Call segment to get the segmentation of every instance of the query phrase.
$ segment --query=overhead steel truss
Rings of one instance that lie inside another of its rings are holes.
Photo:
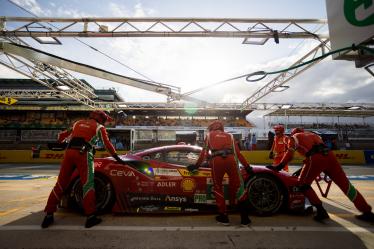
[[[320,59],[306,65],[290,70],[281,73],[261,88],[254,93],[243,102],[241,108],[245,108],[253,104],[270,93],[279,87],[291,80],[295,77],[314,65],[320,62],[323,59]],[[321,42],[319,45],[314,48],[296,62],[290,66],[290,68],[296,66],[300,65],[307,61],[314,59],[319,56],[324,54],[327,52],[331,51],[329,39],[327,39]]]
[[[20,99],[36,99],[57,98],[64,98],[67,97],[60,92],[62,91],[54,90],[36,90],[28,89],[30,90],[22,89],[0,89],[0,96],[4,97],[8,97]],[[74,91],[63,91],[70,95],[74,94]]]
[[[96,37],[100,38],[109,37],[216,37],[245,38],[244,43],[251,42],[247,39],[252,38],[263,39],[258,43],[263,45],[269,38],[306,39],[323,39],[329,36],[323,33],[319,34],[315,34],[312,30],[316,24],[327,24],[327,19],[256,19],[234,18],[104,18],[100,17],[94,18],[60,18],[6,17],[4,16],[0,18],[0,36],[35,37]],[[47,26],[42,23],[53,23],[53,28]]]
[[[0,64],[25,76],[30,78],[55,92],[60,93],[60,96],[73,99],[92,108],[96,108],[95,102],[91,99],[97,98],[92,89],[78,79],[62,68],[61,68],[35,60],[27,60],[22,57],[17,57],[3,50],[4,43],[0,43]]]
[[[316,34],[312,30],[317,25],[324,25],[328,22],[323,19],[235,19],[229,18],[225,19],[219,18],[36,18],[14,17],[0,17],[0,36],[8,40],[20,37],[118,37],[219,37],[244,38],[243,43],[256,44],[263,44],[272,38],[276,41],[281,38],[297,38],[306,39],[310,38],[320,40],[320,44],[291,66],[299,65],[306,61],[314,58],[331,50],[327,33]],[[5,52],[1,55],[7,60],[0,60],[0,63],[46,86],[51,90],[34,91],[28,90],[20,91],[2,90],[12,97],[22,97],[26,98],[36,96],[43,98],[66,96],[77,100],[81,103],[91,107],[100,108],[121,109],[136,108],[140,109],[165,108],[186,108],[183,103],[138,103],[116,102],[93,102],[94,97],[80,84],[74,85],[78,91],[62,91],[57,88],[60,82],[67,86],[71,81],[76,82],[70,74],[68,79],[64,74],[66,70],[62,69],[59,64],[51,63],[50,58],[45,61],[36,56],[40,61],[32,57],[17,58],[22,55],[16,53],[17,57]],[[284,112],[283,108],[284,104],[257,103],[257,101],[320,61],[316,61],[302,67],[280,74],[241,104],[223,104],[199,103],[196,108],[258,110],[275,110],[270,115],[277,115]],[[358,110],[349,110],[353,106],[349,104],[310,104],[294,104],[286,111],[296,113],[298,109],[302,113],[321,112],[343,111],[347,110],[351,113]],[[154,82],[139,82],[146,85],[148,90],[168,95],[169,100],[181,100],[180,91],[173,92],[172,86],[160,85],[149,88],[148,83],[152,84]],[[374,108],[368,104],[356,104],[360,106],[360,111],[370,111]],[[40,78],[55,79],[57,85],[47,84]],[[47,23],[53,23],[53,28],[49,27]],[[254,42],[250,39],[261,39]],[[138,86],[138,81],[133,84]]]
[[[282,103],[253,103],[243,110],[243,113],[249,113],[252,111],[270,111],[264,116],[322,116],[369,117],[374,116],[374,103],[292,103],[288,104]],[[184,111],[188,109],[205,110],[213,112],[223,110],[229,110],[238,111],[241,105],[240,103],[209,103],[205,105],[191,105],[191,103],[175,102],[170,103],[158,102],[95,102],[96,108],[105,109],[109,111],[114,110],[122,110],[126,112],[126,110],[139,110],[156,111],[162,110],[166,111],[171,110],[176,111],[181,110],[186,115]],[[32,106],[34,100],[37,105],[42,104],[43,98],[59,97],[60,92],[45,90],[22,90],[0,89],[0,96],[4,96],[25,99],[29,98],[33,101],[28,102],[28,106]],[[83,110],[89,110],[90,108],[84,105],[80,106],[73,105],[70,109],[74,110],[78,109]],[[19,105],[18,105],[13,108],[20,108],[24,101],[20,101]],[[63,110],[66,110],[65,102],[61,104]],[[53,106],[54,109],[58,108],[57,102]]]
[[[33,65],[34,67],[31,71],[36,72],[41,71],[50,73],[44,76],[51,76],[55,83],[55,87],[50,88],[60,90],[59,87],[66,85],[75,89],[87,103],[98,96],[93,94],[93,90],[79,80],[75,78],[64,69],[66,69],[119,83],[157,93],[166,95],[169,101],[182,99],[190,101],[194,101],[203,103],[204,101],[199,100],[189,96],[182,96],[180,93],[180,88],[165,84],[147,81],[129,77],[117,74],[104,70],[56,56],[25,45],[6,42],[0,42],[0,50],[7,59],[8,60],[0,60],[0,63],[18,72],[19,72],[21,67],[16,65],[13,61],[29,66]],[[22,72],[23,75],[28,76],[30,72]],[[34,74],[32,79],[36,78]],[[91,106],[95,106],[93,102]]]

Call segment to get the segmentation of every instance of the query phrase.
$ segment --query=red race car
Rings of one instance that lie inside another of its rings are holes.
[[[115,213],[185,213],[211,211],[216,209],[215,200],[212,188],[213,184],[210,168],[200,167],[198,171],[194,173],[189,172],[185,166],[195,163],[199,156],[202,147],[186,145],[175,145],[154,148],[127,154],[121,157],[127,164],[121,164],[110,157],[95,159],[95,183],[98,211],[111,211]],[[249,191],[249,208],[259,215],[270,215],[283,208],[292,211],[299,211],[304,209],[305,198],[296,185],[297,178],[286,173],[273,171],[261,166],[253,166],[253,174],[249,175],[241,168],[246,187]],[[81,206],[82,198],[82,190],[77,171],[72,178],[70,186],[61,206],[68,207]],[[226,175],[224,179],[225,189],[226,196],[228,179]]]

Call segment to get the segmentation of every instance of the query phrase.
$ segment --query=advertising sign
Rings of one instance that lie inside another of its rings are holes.
[[[364,150],[365,160],[368,165],[369,164],[374,164],[374,150],[366,150],[365,152]]]
[[[332,48],[334,50],[350,46],[353,44],[357,45],[374,37],[374,1],[368,0],[326,0],[326,6],[328,19],[329,31]],[[335,54],[335,59],[342,59],[340,54]]]

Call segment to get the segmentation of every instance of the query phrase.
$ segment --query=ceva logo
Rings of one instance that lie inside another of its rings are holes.
[[[345,0],[344,3],[344,14],[347,21],[352,25],[360,27],[372,25],[374,24],[374,7],[373,0]]]

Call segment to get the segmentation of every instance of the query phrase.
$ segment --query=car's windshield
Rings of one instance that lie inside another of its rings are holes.
[[[148,153],[145,153],[141,155],[142,159],[146,161],[149,160],[154,160],[167,163],[185,166],[187,166],[191,164],[196,164],[197,161],[200,154],[200,149],[192,148],[194,147],[188,148],[182,147],[184,148],[169,148]]]
[[[192,164],[196,164],[197,160],[199,157],[200,152],[196,151],[183,151],[175,150],[173,151],[169,151],[165,152],[165,154],[164,161],[169,163],[187,166],[188,165]]]

